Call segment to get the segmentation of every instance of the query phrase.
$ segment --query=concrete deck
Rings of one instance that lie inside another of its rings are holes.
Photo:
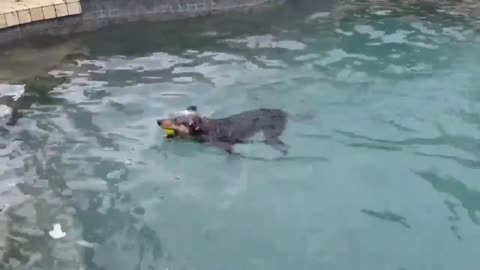
[[[0,0],[0,29],[4,28],[13,27],[18,25],[31,23],[33,22],[47,20],[62,17],[81,14],[82,10],[80,0]]]

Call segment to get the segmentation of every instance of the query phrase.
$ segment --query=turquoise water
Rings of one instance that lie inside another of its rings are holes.
[[[8,206],[0,218],[2,263],[5,269],[196,269],[200,270],[251,269],[376,269],[411,270],[474,269],[479,265],[478,244],[480,237],[480,82],[480,42],[474,25],[460,15],[419,7],[398,9],[353,7],[340,16],[333,5],[305,4],[286,7],[252,17],[230,16],[181,22],[121,26],[72,37],[70,41],[43,42],[34,49],[7,49],[2,73],[5,79],[0,92],[12,95],[27,81],[27,89],[15,103],[3,96],[0,101],[23,112],[16,125],[0,128],[0,204]],[[279,107],[294,115],[313,114],[314,119],[291,119],[283,139],[291,147],[287,158],[275,161],[276,152],[262,144],[244,145],[236,149],[248,156],[266,158],[231,160],[219,150],[187,142],[165,142],[155,120],[193,104],[208,117],[220,117],[258,107]],[[54,223],[59,223],[67,236],[54,240],[49,234]]]

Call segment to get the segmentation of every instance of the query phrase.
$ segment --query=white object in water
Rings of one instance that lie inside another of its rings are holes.
[[[8,106],[1,104],[0,105],[0,118],[9,117],[12,113],[13,109]]]
[[[308,17],[307,20],[308,21],[316,20],[321,18],[325,18],[329,16],[330,16],[330,12],[318,12],[316,13],[315,13]]]
[[[25,92],[25,85],[12,85],[0,84],[0,96],[10,96],[15,101],[19,99]]]
[[[55,239],[59,239],[65,237],[66,235],[66,233],[62,231],[61,225],[57,223],[53,225],[53,230],[49,232],[50,236]]]
[[[98,243],[90,242],[83,240],[79,240],[75,242],[77,243],[75,244],[77,244],[83,247],[90,248],[94,248],[98,246]]]

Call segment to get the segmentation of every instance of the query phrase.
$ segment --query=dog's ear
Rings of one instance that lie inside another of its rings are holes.
[[[197,112],[197,107],[194,105],[187,107],[187,111]]]

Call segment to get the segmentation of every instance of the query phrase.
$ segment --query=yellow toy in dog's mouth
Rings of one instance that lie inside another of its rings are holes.
[[[164,128],[165,136],[165,137],[169,138],[174,137],[176,132],[175,131],[175,130],[168,128]]]

